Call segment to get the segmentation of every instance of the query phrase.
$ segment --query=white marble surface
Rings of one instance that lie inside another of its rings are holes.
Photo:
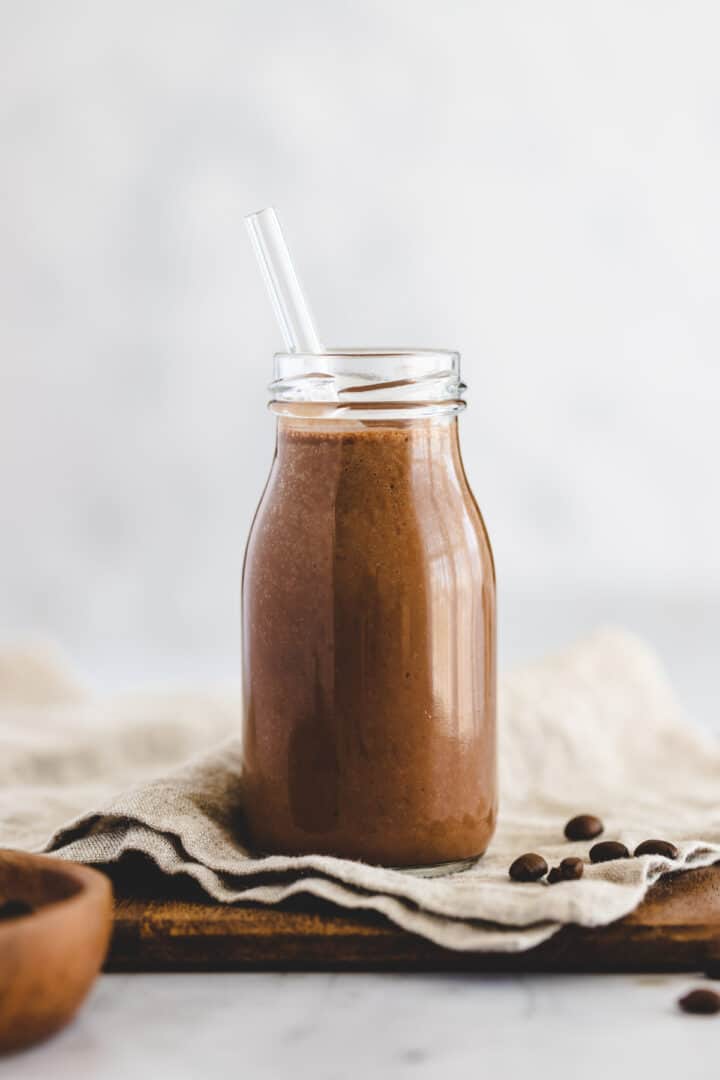
[[[1,1080],[45,1080],[68,1077],[77,1080],[211,1080],[218,1078],[343,1080],[424,1077],[451,1080],[462,1077],[511,1078],[530,1075],[555,1080],[601,1080],[651,1076],[656,1080],[705,1080],[712,1075],[720,1037],[720,1017],[692,1017],[679,1013],[675,999],[698,981],[684,976],[533,976],[286,974],[231,974],[219,975],[103,976],[78,1020],[55,1040],[0,1064]]]

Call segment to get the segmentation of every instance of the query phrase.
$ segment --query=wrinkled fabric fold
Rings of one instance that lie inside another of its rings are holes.
[[[497,833],[487,854],[466,872],[429,880],[362,863],[319,855],[255,857],[243,842],[241,753],[236,736],[240,705],[234,694],[206,693],[93,697],[73,682],[61,660],[38,652],[0,655],[0,844],[41,849],[81,862],[122,867],[125,855],[141,852],[166,876],[186,875],[217,902],[278,903],[292,896],[314,896],[349,910],[378,912],[404,929],[451,949],[518,952],[539,944],[569,922],[589,927],[604,925],[630,913],[661,874],[720,860],[720,743],[683,716],[657,658],[640,640],[621,631],[605,630],[552,657],[510,673],[501,682],[500,755],[501,806]],[[585,867],[582,880],[557,884],[510,882],[507,872],[511,860],[526,850],[540,851],[551,865],[572,854],[587,858],[590,843],[568,842],[563,835],[564,822],[579,811],[597,813],[606,824],[604,838],[622,840],[631,851],[641,841],[654,836],[674,841],[681,853],[675,862],[654,855]]]

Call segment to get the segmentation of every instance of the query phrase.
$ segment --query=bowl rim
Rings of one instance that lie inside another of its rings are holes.
[[[54,921],[70,909],[90,903],[112,905],[112,886],[109,878],[98,870],[88,866],[43,853],[26,852],[16,849],[0,848],[0,864],[14,864],[18,873],[23,871],[31,873],[33,867],[42,868],[58,877],[71,880],[77,887],[70,895],[43,903],[29,913],[0,919],[0,940],[32,922],[35,927],[41,921]]]

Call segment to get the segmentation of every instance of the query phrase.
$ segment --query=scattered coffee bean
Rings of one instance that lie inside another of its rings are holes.
[[[589,814],[581,814],[569,820],[565,826],[564,833],[567,839],[572,840],[588,840],[600,835],[604,830],[603,822],[596,816]]]
[[[547,880],[549,884],[554,884],[564,881],[576,880],[583,876],[584,866],[582,859],[573,857],[563,859],[559,866],[552,868],[549,873]]]
[[[678,848],[670,842],[656,839],[651,839],[643,842],[637,846],[634,852],[634,856],[651,855],[659,855],[674,860],[678,858],[679,854]]]
[[[562,860],[559,867],[560,874],[563,880],[576,880],[582,877],[584,870],[584,865],[583,860],[577,857],[567,857]]]
[[[625,845],[616,841],[603,841],[592,846],[590,850],[590,858],[593,863],[600,863],[613,860],[630,857],[630,853]]]
[[[679,999],[678,1003],[681,1009],[687,1013],[710,1015],[720,1013],[720,995],[714,991],[709,989],[696,989]]]
[[[509,869],[509,875],[513,880],[525,882],[537,881],[547,873],[548,867],[546,860],[540,855],[536,853],[526,853],[515,859]]]
[[[33,906],[23,900],[13,899],[9,899],[0,905],[0,919],[8,919],[27,915],[31,914],[34,910]]]

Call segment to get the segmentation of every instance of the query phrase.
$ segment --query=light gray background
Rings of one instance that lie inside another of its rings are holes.
[[[91,676],[109,682],[237,674],[239,582],[245,536],[272,457],[273,424],[265,406],[271,354],[280,342],[243,227],[242,215],[269,202],[278,206],[326,342],[459,347],[471,392],[462,432],[467,467],[494,540],[500,582],[504,660],[538,653],[605,619],[628,623],[655,640],[692,707],[711,715],[720,589],[718,464],[719,349],[720,8],[708,2],[397,2],[67,2],[2,3],[0,42],[0,633],[47,635],[60,641]]]

